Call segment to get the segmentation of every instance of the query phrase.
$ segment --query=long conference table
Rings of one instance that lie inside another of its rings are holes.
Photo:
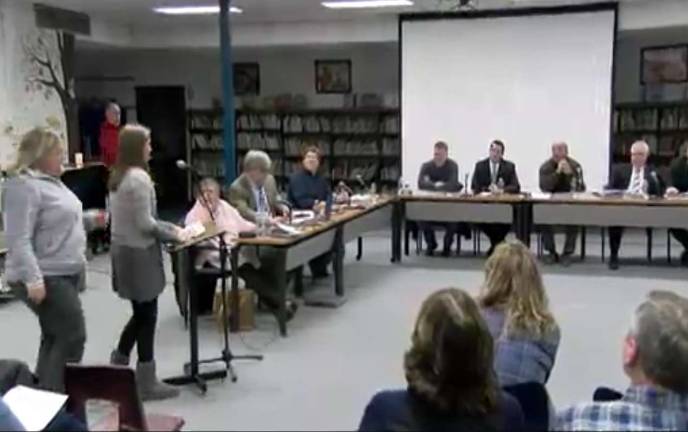
[[[242,248],[254,247],[260,256],[261,250],[270,248],[278,252],[276,293],[279,293],[281,307],[277,314],[281,335],[287,336],[285,300],[287,295],[287,273],[298,269],[312,259],[328,252],[333,252],[333,288],[336,296],[345,296],[345,287],[343,266],[344,246],[349,242],[373,232],[391,230],[391,262],[400,262],[402,258],[402,231],[406,221],[423,221],[509,224],[519,240],[529,245],[532,232],[536,227],[544,225],[574,225],[588,227],[604,227],[615,226],[645,228],[688,228],[688,197],[664,199],[602,196],[590,193],[579,194],[531,195],[524,194],[476,195],[419,192],[410,195],[380,196],[365,208],[349,208],[333,214],[330,219],[304,228],[296,235],[272,235],[253,238],[241,238],[231,252],[232,268],[237,268]],[[233,297],[230,329],[238,331],[239,277],[233,272],[231,288]],[[300,276],[296,283],[300,286]]]

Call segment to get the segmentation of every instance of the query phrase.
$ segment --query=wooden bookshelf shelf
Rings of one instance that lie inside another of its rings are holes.
[[[236,110],[236,160],[238,173],[247,150],[254,149],[266,151],[273,160],[273,173],[281,187],[285,188],[289,175],[299,169],[302,150],[309,146],[318,146],[323,153],[321,168],[323,175],[335,182],[341,181],[340,177],[353,177],[343,180],[347,182],[355,181],[355,174],[364,173],[365,182],[396,186],[401,170],[400,115],[398,109],[324,109],[302,110]],[[222,138],[223,109],[193,109],[188,112],[190,161],[203,172],[224,174]]]
[[[679,149],[688,138],[688,102],[660,103],[629,103],[617,104],[614,111],[614,130],[612,146],[613,163],[627,163],[630,155],[630,145],[637,139],[642,139],[648,142],[655,162],[660,161],[664,164],[672,159],[678,153]]]

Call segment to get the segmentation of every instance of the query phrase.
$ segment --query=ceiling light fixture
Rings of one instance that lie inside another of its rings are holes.
[[[182,6],[178,7],[159,7],[153,8],[153,11],[160,14],[173,15],[202,15],[217,14],[221,11],[219,6]],[[238,7],[230,6],[230,13],[240,14],[244,11]]]
[[[347,9],[370,8],[397,7],[404,7],[413,6],[413,0],[351,0],[349,1],[326,1],[322,2],[322,5],[327,8],[334,9]]]

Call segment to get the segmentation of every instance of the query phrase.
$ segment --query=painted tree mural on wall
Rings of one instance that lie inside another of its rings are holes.
[[[25,74],[25,83],[27,92],[37,94],[49,100],[55,92],[60,100],[65,115],[67,135],[70,156],[80,150],[79,142],[80,138],[78,120],[78,106],[74,89],[74,64],[75,36],[67,32],[42,30],[28,34],[23,40],[23,50],[25,57],[25,63],[28,69]]]

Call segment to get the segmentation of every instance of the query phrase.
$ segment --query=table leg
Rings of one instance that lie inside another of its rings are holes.
[[[334,243],[334,259],[333,266],[335,289],[336,296],[342,297],[344,294],[343,271],[344,250],[343,237],[343,227],[338,227],[336,233]]]
[[[401,262],[401,235],[404,215],[404,207],[403,202],[399,201],[393,204],[392,215],[392,253],[391,262]]]
[[[281,336],[286,338],[287,334],[287,312],[286,308],[287,290],[286,252],[278,249],[276,258],[274,271],[276,272],[275,276],[278,304],[277,318]]]

